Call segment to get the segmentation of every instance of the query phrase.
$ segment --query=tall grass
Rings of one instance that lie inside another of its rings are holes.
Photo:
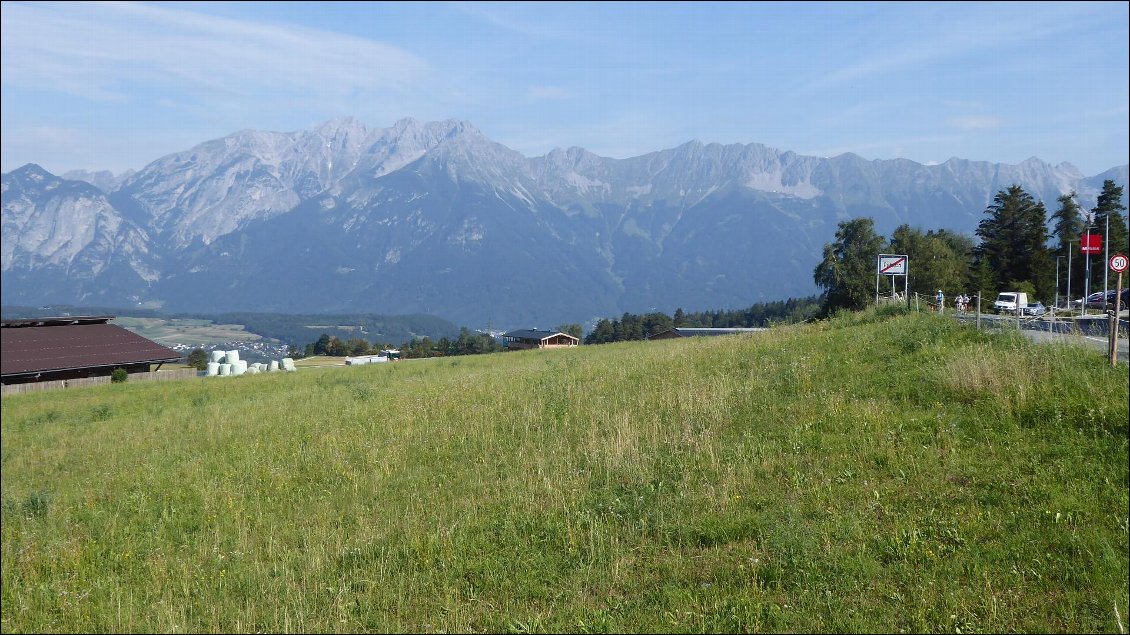
[[[741,631],[1117,631],[1116,610],[1128,615],[1128,386],[1126,366],[1111,370],[1099,354],[1068,347],[1030,345],[1015,333],[988,335],[930,315],[900,316],[886,310],[751,335],[619,344],[148,385],[125,384],[5,397],[2,412],[2,631],[95,631],[732,632]]]

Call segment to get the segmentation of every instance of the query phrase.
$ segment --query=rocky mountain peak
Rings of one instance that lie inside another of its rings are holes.
[[[215,310],[216,297],[238,297],[246,304],[225,310],[372,310],[434,313],[465,323],[487,320],[568,321],[678,302],[687,306],[736,306],[813,292],[811,270],[840,219],[871,215],[882,234],[903,223],[971,233],[993,193],[1016,182],[1045,203],[1075,188],[1084,207],[1090,206],[1103,178],[1125,179],[1126,165],[1083,179],[1071,164],[1050,165],[1033,158],[1014,166],[953,158],[938,166],[904,160],[866,160],[849,152],[830,159],[801,155],[756,144],[689,143],[625,160],[600,157],[574,145],[531,159],[492,140],[467,121],[401,119],[388,128],[370,127],[349,116],[290,133],[244,130],[155,160],[107,196],[88,183],[99,173],[81,173],[84,182],[60,179],[32,163],[3,176],[4,296],[31,302],[74,300],[90,293],[115,294],[116,301],[153,300],[179,310]]]
[[[58,177],[47,171],[37,164],[29,163],[9,173],[12,177],[21,180],[33,182],[40,182],[51,179],[58,179]]]

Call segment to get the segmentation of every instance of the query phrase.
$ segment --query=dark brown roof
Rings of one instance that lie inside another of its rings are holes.
[[[563,335],[575,340],[579,338],[561,332],[532,329],[525,329],[507,332],[502,337],[528,340],[541,341],[559,335]]]
[[[7,376],[71,369],[102,367],[141,363],[173,362],[181,358],[179,353],[120,327],[106,323],[111,317],[92,318],[44,318],[37,320],[4,320],[0,329],[0,375]]]
[[[87,324],[106,323],[116,316],[105,315],[107,316],[69,316],[16,319],[8,319],[0,320],[0,326],[5,327],[54,326],[72,325],[79,324]]]

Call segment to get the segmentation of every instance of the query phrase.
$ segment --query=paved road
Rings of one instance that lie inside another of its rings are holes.
[[[1023,332],[1027,338],[1034,342],[1041,343],[1055,343],[1086,346],[1094,349],[1099,353],[1105,355],[1108,351],[1109,342],[1107,337],[1103,337],[1058,333],[1049,333],[1045,331],[1025,330]],[[1130,362],[1130,342],[1125,338],[1120,338],[1118,342],[1118,361],[1125,363]]]
[[[1108,337],[1104,334],[1084,334],[1075,329],[1071,332],[1049,332],[1047,322],[1039,319],[1026,318],[1020,322],[1022,331],[1029,340],[1039,343],[1056,343],[1086,346],[1103,355],[1107,353],[1109,344]],[[1120,362],[1130,362],[1130,340],[1125,335],[1127,311],[1123,311],[1120,315],[1122,324],[1123,336],[1119,338],[1117,356]],[[982,327],[1000,328],[1004,322],[1012,326],[1016,323],[1014,318],[991,315],[982,315]],[[968,314],[961,316],[962,322],[971,322],[973,317]],[[1062,329],[1070,322],[1059,322],[1056,326]],[[1090,325],[1099,324],[1097,317]]]

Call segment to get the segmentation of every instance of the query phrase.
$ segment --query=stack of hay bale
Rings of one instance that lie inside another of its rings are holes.
[[[206,376],[235,376],[245,374],[256,374],[260,372],[275,372],[282,370],[294,372],[296,368],[292,358],[284,358],[280,361],[273,360],[269,363],[256,363],[249,365],[246,361],[240,360],[238,349],[228,351],[212,351],[207,367]]]

